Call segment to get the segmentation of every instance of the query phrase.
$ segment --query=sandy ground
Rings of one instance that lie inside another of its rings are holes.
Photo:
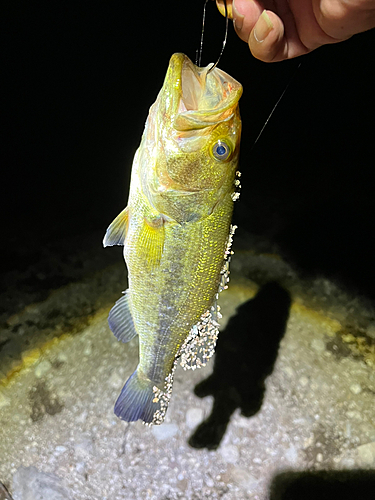
[[[252,499],[257,500],[296,498],[285,493],[291,485],[313,478],[307,490],[324,499],[324,485],[343,485],[346,493],[375,485],[375,313],[364,299],[352,297],[335,284],[322,278],[309,281],[300,279],[294,270],[276,255],[238,250],[233,260],[230,286],[220,297],[223,319],[216,356],[207,367],[193,372],[177,368],[172,399],[164,425],[148,427],[139,422],[130,424],[118,420],[113,413],[114,402],[124,382],[137,365],[137,338],[125,345],[117,341],[109,330],[106,318],[109,308],[125,286],[123,263],[95,268],[38,301],[30,303],[4,321],[0,339],[1,351],[0,384],[0,478],[15,500],[65,499],[92,500]],[[0,499],[8,498],[0,489]]]

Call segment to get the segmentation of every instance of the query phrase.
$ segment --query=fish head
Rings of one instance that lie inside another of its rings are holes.
[[[233,192],[233,181],[238,162],[241,128],[241,123],[238,103],[243,90],[241,84],[217,67],[210,72],[211,64],[203,68],[196,66],[186,55],[178,53],[171,57],[164,84],[155,103],[150,111],[146,143],[154,158],[147,176],[147,191],[150,201],[157,210],[167,216],[180,222],[195,220],[210,215],[222,197]]]

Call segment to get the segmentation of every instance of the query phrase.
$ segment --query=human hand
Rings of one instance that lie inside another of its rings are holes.
[[[335,43],[348,39],[353,35],[375,27],[375,0],[231,0],[227,0],[228,12],[229,17],[233,19],[236,32],[241,39],[248,43],[253,56],[265,62],[274,62],[292,58],[305,54],[323,45]],[[216,0],[219,11],[224,15],[224,0]]]

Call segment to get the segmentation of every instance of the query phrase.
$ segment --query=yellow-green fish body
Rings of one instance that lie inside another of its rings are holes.
[[[138,333],[140,361],[137,369],[125,385],[115,405],[115,413],[127,422],[140,419],[147,423],[162,423],[169,402],[176,359],[180,356],[184,359],[186,367],[199,366],[211,356],[217,338],[216,297],[225,265],[224,255],[227,248],[233,207],[235,175],[238,158],[241,125],[238,104],[242,91],[241,85],[220,69],[198,68],[184,54],[174,54],[171,59],[164,84],[149,114],[140,146],[134,158],[128,206],[108,228],[103,245],[124,244],[124,256],[128,269],[129,288],[112,309],[109,316],[109,324],[118,339],[127,342]]]

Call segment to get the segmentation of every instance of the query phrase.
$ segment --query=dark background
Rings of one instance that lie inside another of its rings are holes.
[[[6,108],[2,115],[1,182],[2,268],[7,270],[18,265],[17,250],[21,245],[27,249],[29,243],[41,245],[97,230],[104,234],[106,227],[126,204],[130,169],[134,153],[139,144],[148,110],[161,87],[171,54],[180,51],[194,59],[200,37],[203,1],[126,2],[122,1],[76,1],[23,2],[7,0],[1,14],[5,59],[2,70],[5,80],[2,95]],[[243,84],[244,92],[241,102],[243,133],[240,169],[243,174],[241,200],[236,205],[235,221],[244,229],[278,244],[281,254],[307,273],[322,273],[340,281],[356,291],[373,297],[374,251],[373,234],[374,194],[374,89],[373,68],[375,31],[360,34],[346,42],[322,48],[309,55],[292,61],[270,64],[259,62],[250,55],[247,45],[236,37],[230,22],[228,42],[219,66]],[[212,2],[208,7],[202,65],[216,60],[221,48],[225,23]],[[303,62],[260,139],[252,150],[254,141],[277,100],[294,74],[299,62]],[[98,253],[103,251],[98,239]]]

